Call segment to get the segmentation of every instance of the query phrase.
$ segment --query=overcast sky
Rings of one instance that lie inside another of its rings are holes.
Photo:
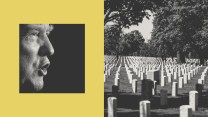
[[[139,26],[134,25],[132,26],[128,29],[126,29],[122,30],[126,33],[127,33],[134,30],[139,30],[143,36],[145,40],[145,42],[151,38],[151,34],[153,27],[153,23],[152,25],[153,20],[153,16],[151,16],[149,20],[146,18],[143,19],[143,22],[138,25]]]

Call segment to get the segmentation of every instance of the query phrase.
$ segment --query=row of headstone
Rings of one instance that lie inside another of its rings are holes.
[[[198,69],[200,68],[198,67],[194,69],[194,66],[190,65],[192,66],[187,65],[185,68],[185,64],[184,66],[183,64],[181,68],[180,66],[178,70],[176,68],[176,70],[172,75],[170,71],[175,71],[172,69],[173,70],[168,70],[167,66],[166,68],[167,76],[165,76],[165,71],[163,71],[163,65],[161,65],[162,67],[161,72],[160,79],[158,78],[157,82],[161,81],[161,86],[165,86],[165,84],[168,80],[168,83],[171,83],[173,80],[174,77],[174,80],[179,80],[180,84],[179,86],[180,88],[184,85],[181,84],[187,84],[188,82],[188,80],[192,79],[190,78],[197,74],[199,70]],[[156,71],[154,70],[149,70],[148,72],[148,69],[144,70],[143,71],[143,67],[137,68],[135,67],[138,65],[131,65],[133,66],[133,70],[138,76],[142,81],[144,78],[148,78],[149,71]],[[184,83],[180,82],[183,80]],[[180,78],[180,77],[184,77],[185,78]],[[144,69],[146,68],[145,66]],[[133,63],[132,61],[131,63]],[[176,71],[180,71],[178,72]]]
[[[192,111],[194,111],[198,110],[198,92],[196,91],[190,91],[189,94],[189,105],[184,105],[180,106],[180,117],[192,117]],[[151,110],[150,106],[151,102],[148,100],[144,100],[139,102],[140,117],[150,117],[151,115],[150,110]],[[117,98],[115,97],[109,97],[108,100],[108,117],[117,117]],[[161,95],[160,100],[161,107],[162,106],[166,106],[167,104],[167,90],[161,90],[160,95]]]
[[[108,64],[104,67],[106,67],[106,70],[104,72],[104,83],[106,80],[106,78],[110,77],[110,76],[114,70],[116,66],[115,64],[110,65]],[[118,77],[120,71],[120,67],[122,66],[119,66],[116,72],[116,77]]]
[[[146,89],[144,92],[146,93],[146,90],[148,90],[147,91],[152,90],[151,93],[153,95],[157,94],[156,93],[156,86],[157,88],[156,83],[159,83],[157,82],[161,81],[161,84],[166,82],[165,80],[163,81],[162,77],[159,81],[159,71],[155,71],[157,70],[153,71],[149,71],[147,77],[149,79],[153,81],[155,83],[151,83],[155,85],[151,86],[151,89],[150,87],[146,87],[149,89]],[[180,77],[178,80],[178,82],[172,82],[172,93],[171,91],[172,96],[177,96],[178,88],[183,88],[186,83],[187,85],[188,79],[186,75],[184,77]],[[137,80],[135,79],[133,83],[133,85],[132,82],[132,74],[130,74],[130,69],[129,72],[127,68],[127,72],[129,75],[128,80],[129,78],[129,82],[132,84],[132,87],[133,93],[136,93],[137,91]],[[145,83],[146,82],[142,83],[143,84],[145,84]],[[142,86],[144,85],[141,86],[143,87],[147,85]],[[164,86],[163,84],[162,86]],[[141,88],[143,89],[145,88]]]
[[[198,84],[202,84],[202,85],[206,83],[206,78],[208,74],[207,73],[208,67],[206,67],[202,73],[200,79],[198,79]]]
[[[115,62],[116,58],[116,56],[106,55],[104,57],[104,61],[107,65],[109,63],[110,64],[114,62]]]
[[[128,69],[130,69],[125,63],[125,68],[127,75],[128,80],[131,85],[132,83],[133,77],[132,79],[133,73],[132,75],[131,70]]]
[[[169,83],[173,81],[173,76],[171,74],[167,74],[168,76],[169,77],[165,77],[165,75],[161,75],[164,76],[160,78],[160,73],[159,75],[160,71],[158,70],[151,70],[147,72],[147,77],[143,77],[144,75],[144,73],[142,72],[138,72],[138,76],[140,76],[142,80],[148,78],[146,79],[150,79],[154,82],[154,86],[151,88],[150,88],[152,91],[152,95],[155,95],[157,93],[156,90],[156,83],[159,84],[159,82],[161,86],[165,86],[166,81],[167,79]],[[189,79],[190,79],[191,73],[188,74],[188,76],[185,72],[184,77],[179,77],[178,79],[178,83],[176,82],[172,83],[172,96],[177,96],[177,87],[179,88],[183,88],[184,84],[187,84]],[[133,93],[136,93],[137,91],[137,82],[136,78],[135,81],[132,77],[133,74],[131,72],[130,67],[128,67],[124,60],[126,70],[129,82],[132,86]],[[116,72],[114,81],[114,85],[118,86],[119,88],[120,81],[119,76],[118,78],[120,69],[121,66],[119,66],[118,70]],[[192,68],[194,67],[190,68],[190,71],[191,69],[193,74],[198,72],[198,67],[194,69]],[[104,82],[105,80],[106,78],[104,78]],[[110,72],[109,75],[111,74]],[[105,75],[103,76],[105,77]],[[194,72],[195,71],[197,72]]]
[[[120,78],[119,77],[120,73],[121,65],[120,65],[117,70],[115,74],[114,83],[115,86],[119,86],[118,87],[119,90],[120,82]]]
[[[149,64],[157,64],[172,65],[176,65],[175,63],[176,61],[169,58],[165,61],[162,61],[161,58],[149,57],[141,57],[131,56],[127,56],[123,58],[127,59],[126,60],[129,67],[133,66],[134,64],[136,67],[136,63],[137,65],[141,65],[143,64],[144,66],[148,66],[150,68],[149,66],[152,66]],[[188,63],[195,65],[197,64],[192,64],[197,62],[198,61],[193,61]],[[114,61],[116,57],[114,55]]]

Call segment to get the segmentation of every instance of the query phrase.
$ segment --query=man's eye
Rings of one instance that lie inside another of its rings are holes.
[[[26,41],[31,42],[32,42],[38,39],[39,33],[38,31],[33,31],[35,32],[29,32],[25,38]]]
[[[39,32],[32,32],[31,35],[34,36],[38,36],[39,34]]]

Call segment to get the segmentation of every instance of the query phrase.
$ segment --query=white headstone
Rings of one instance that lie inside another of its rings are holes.
[[[179,88],[183,88],[184,84],[183,83],[184,79],[183,81],[183,77],[180,77],[179,80],[179,85],[178,83]]]
[[[141,80],[145,79],[144,78],[144,72],[141,72],[140,76],[141,74]]]
[[[153,82],[154,80],[159,82],[159,70],[151,70],[147,72],[147,79],[151,79]]]
[[[198,79],[198,84],[204,84],[204,80],[202,79]]]
[[[174,80],[177,80],[178,78],[177,72],[175,70],[174,75]]]
[[[188,80],[191,80],[191,72],[188,72]]]
[[[157,81],[154,80],[153,82],[152,95],[156,95],[157,93],[157,84],[156,86]]]
[[[132,84],[132,75],[134,74],[129,73],[131,74],[128,74],[129,83]]]
[[[165,86],[166,77],[165,76],[161,76],[161,78],[160,83],[162,87]]]
[[[191,77],[195,76],[194,75],[193,70],[191,70]]]
[[[172,82],[172,96],[177,96],[178,90],[178,83],[176,82]]]
[[[108,117],[117,117],[117,98],[115,97],[109,97],[108,100]]]
[[[150,117],[150,101],[146,100],[144,101],[140,101],[140,117]]]
[[[141,77],[141,72],[142,71],[138,70],[138,77]]]
[[[188,82],[188,78],[187,74],[184,74],[184,78],[183,76],[184,80],[184,84],[187,84]]]
[[[189,104],[191,107],[193,112],[194,111],[198,110],[198,92],[196,91],[190,91],[189,94]]]
[[[137,79],[133,79],[132,84],[133,93],[136,93],[137,91]]]
[[[190,105],[184,105],[180,106],[180,117],[192,117],[192,109]]]
[[[168,83],[172,82],[172,77],[173,77],[171,73],[169,73],[167,74],[168,78]]]
[[[114,85],[118,86],[119,88],[120,83],[120,79],[119,78],[115,78],[114,81]]]

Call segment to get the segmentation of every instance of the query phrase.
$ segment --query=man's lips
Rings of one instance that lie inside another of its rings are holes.
[[[40,76],[44,76],[47,75],[47,70],[45,69],[39,69],[38,73]]]
[[[45,63],[39,68],[38,73],[40,76],[44,76],[47,75],[47,69],[49,68],[50,64],[50,62],[47,62]]]

